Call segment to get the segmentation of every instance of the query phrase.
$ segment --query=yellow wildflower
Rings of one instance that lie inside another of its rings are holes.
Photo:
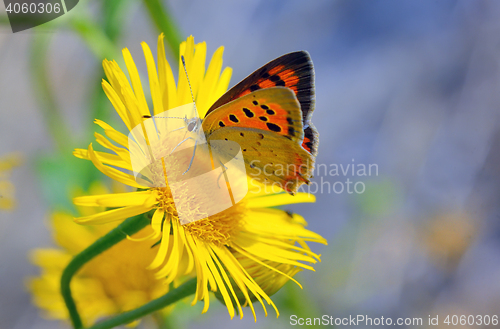
[[[136,308],[168,292],[168,287],[154,277],[154,273],[146,268],[156,255],[158,247],[151,248],[151,243],[147,241],[138,241],[124,240],[114,246],[86,264],[73,279],[71,286],[74,297],[81,316],[86,325],[91,325],[101,318]],[[28,286],[33,295],[33,302],[44,311],[45,316],[52,319],[69,320],[69,316],[60,291],[60,280],[63,271],[72,258],[109,231],[117,226],[116,222],[92,227],[75,224],[70,214],[62,212],[56,212],[51,217],[51,226],[54,231],[54,240],[60,248],[35,249],[31,256],[33,262],[41,268],[41,275],[29,279]],[[101,186],[94,186],[91,193],[107,193],[106,189]],[[91,209],[81,209],[90,213],[105,210],[100,208]],[[142,232],[146,233],[152,230],[148,225]]]
[[[19,165],[21,161],[21,157],[15,154],[11,154],[3,157],[0,161],[0,209],[10,210],[15,207],[14,192],[14,185],[8,180],[10,175],[11,169]]]
[[[139,184],[133,176],[127,136],[119,132],[103,121],[95,120],[109,139],[100,134],[95,134],[97,142],[114,153],[96,152],[90,144],[87,150],[77,149],[74,154],[78,157],[91,160],[98,169],[115,180],[138,189],[136,192],[79,197],[74,200],[76,205],[93,207],[100,206],[113,209],[75,219],[80,224],[99,224],[123,220],[127,218],[152,211],[150,243],[160,241],[159,250],[148,268],[157,269],[156,276],[167,284],[187,275],[197,276],[197,289],[192,303],[203,300],[205,313],[209,306],[209,290],[218,293],[226,305],[231,318],[238,312],[243,317],[242,306],[249,306],[254,314],[253,301],[258,300],[267,313],[263,300],[277,309],[269,296],[277,290],[296,273],[301,269],[313,269],[311,265],[319,260],[319,256],[308,248],[306,241],[327,243],[321,236],[304,228],[306,223],[303,218],[272,207],[301,202],[314,202],[315,198],[311,195],[302,193],[292,196],[285,193],[267,194],[256,184],[250,184],[250,192],[242,201],[216,215],[184,225],[180,223],[172,195],[168,187],[149,187]],[[179,71],[179,82],[177,87],[170,67],[165,57],[163,35],[159,35],[158,44],[158,70],[148,44],[142,43],[147,65],[153,112],[149,110],[137,69],[128,49],[122,51],[131,81],[131,85],[116,62],[104,60],[103,65],[108,80],[102,83],[105,92],[129,131],[143,122],[144,118],[192,102],[189,86],[181,63]],[[222,71],[222,47],[216,50],[205,72],[206,43],[195,44],[192,36],[180,46],[180,54],[184,56],[187,70],[199,115],[202,119],[211,105],[227,90],[232,69],[226,68]],[[192,202],[193,195],[186,195],[186,202]]]

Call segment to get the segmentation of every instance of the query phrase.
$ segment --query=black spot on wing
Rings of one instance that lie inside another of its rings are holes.
[[[304,130],[304,139],[305,143],[304,143],[307,148],[312,155],[316,156],[318,151],[318,146],[319,142],[318,133],[316,129],[312,123],[310,123]]]
[[[232,113],[229,117],[230,121],[234,122],[235,123],[239,123],[239,121],[237,117],[233,114]]]
[[[277,75],[273,75],[271,76],[270,76],[269,80],[273,81],[271,82],[276,82],[281,80],[281,78]]]
[[[281,132],[281,127],[273,123],[267,122],[266,125],[271,131],[277,132]]]
[[[261,89],[261,87],[259,85],[255,84],[250,86],[250,90],[251,92]]]
[[[243,108],[243,111],[248,118],[250,118],[254,117],[254,113],[252,111],[247,108]]]

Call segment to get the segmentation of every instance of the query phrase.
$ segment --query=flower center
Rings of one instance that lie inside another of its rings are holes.
[[[158,208],[162,209],[166,214],[171,215],[166,217],[173,217],[178,218],[178,214],[175,205],[175,203],[169,188],[168,187],[166,188],[156,188],[155,190],[157,191],[158,195]]]
[[[233,206],[228,196],[228,191],[225,179],[220,169],[214,171],[213,162],[207,144],[199,143],[194,147],[194,139],[188,140],[185,128],[173,133],[168,129],[168,133],[160,134],[160,138],[151,142],[151,148],[156,161],[148,166],[147,176],[154,184],[152,188],[158,192],[158,207],[166,212],[165,220],[175,220],[180,222],[188,233],[201,240],[220,245],[227,244],[233,232],[239,229],[246,208],[240,202]],[[243,180],[246,184],[246,175]]]
[[[207,218],[191,223],[185,225],[185,229],[191,234],[201,240],[218,245],[226,245],[230,239],[232,234],[236,233],[240,228],[242,224],[242,220],[246,209],[242,201],[231,207],[217,214],[210,216]]]
[[[183,225],[185,230],[195,237],[206,242],[213,243],[219,245],[223,245],[227,244],[232,234],[237,232],[240,229],[246,208],[242,201],[223,211],[203,219],[199,220]],[[175,203],[169,188],[156,188],[158,195],[158,207],[164,210],[166,214],[165,220],[171,220],[180,221]],[[196,203],[196,198],[183,197],[181,202],[187,202],[191,204],[193,213],[197,212]],[[183,209],[187,208],[184,204]],[[217,200],[212,201],[217,203]]]

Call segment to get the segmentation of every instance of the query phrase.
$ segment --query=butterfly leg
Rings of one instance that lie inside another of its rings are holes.
[[[177,128],[173,130],[169,131],[172,132],[182,129],[186,128],[186,126],[178,128]]]
[[[181,144],[190,139],[195,139],[191,137],[189,137],[185,139],[178,143],[174,148],[169,154],[172,154]]]
[[[193,162],[196,150],[197,144],[197,140],[195,140],[195,143],[192,157],[190,161],[190,163],[187,170],[181,175],[183,175],[187,173],[190,169]]]
[[[220,160],[219,158],[219,164],[220,162],[221,166],[223,169],[218,178],[217,181],[218,188],[220,189],[219,181],[221,176],[225,174],[227,169],[228,169]]]

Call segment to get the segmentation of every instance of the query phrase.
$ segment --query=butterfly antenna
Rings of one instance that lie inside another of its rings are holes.
[[[176,119],[182,119],[182,120],[186,118],[178,117],[164,117],[154,116],[154,118],[165,118]],[[153,118],[151,115],[143,115],[142,118]]]
[[[194,108],[197,114],[197,110],[195,101],[192,89],[188,75],[186,66],[184,57],[185,56],[181,55],[181,58],[183,66],[186,76],[188,83],[188,84],[192,98],[193,104],[194,104]]]

